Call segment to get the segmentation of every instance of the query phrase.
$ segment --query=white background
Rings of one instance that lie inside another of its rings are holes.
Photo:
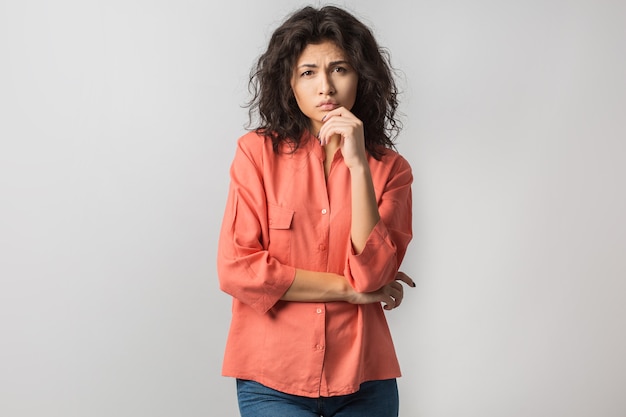
[[[237,416],[234,382],[219,375],[230,310],[230,298],[218,290],[215,265],[216,245],[235,142],[245,130],[248,70],[285,14],[306,3],[275,1],[112,0],[0,1],[0,415],[8,417],[40,416],[81,417]],[[391,51],[393,64],[399,68],[404,129],[398,147],[414,167],[415,236],[402,269],[416,279],[418,288],[408,290],[403,307],[388,314],[404,375],[400,380],[402,417],[623,417],[626,413],[626,221],[626,24],[626,3],[617,0],[545,1],[356,0],[341,3],[372,27],[380,43]]]

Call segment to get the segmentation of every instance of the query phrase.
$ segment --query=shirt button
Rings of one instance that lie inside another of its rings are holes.
[[[323,313],[322,312],[322,309],[321,308],[317,308],[316,312],[319,314]]]
[[[321,212],[324,216],[327,212],[327,208],[326,210],[325,208],[321,210]]]
[[[316,349],[321,350],[325,349],[324,348],[323,346],[318,344],[317,346],[316,344]]]
[[[319,246],[319,250],[322,251],[326,250],[326,245],[324,244],[320,244]]]

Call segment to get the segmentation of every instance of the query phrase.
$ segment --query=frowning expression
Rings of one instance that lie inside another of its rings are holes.
[[[349,110],[353,107],[356,99],[358,79],[358,75],[356,71],[350,64],[344,51],[331,41],[325,41],[321,43],[307,45],[297,61],[293,73],[291,85],[296,101],[300,109],[310,120],[311,124],[310,128],[312,133],[316,134],[322,126],[322,119],[329,111],[342,106]]]

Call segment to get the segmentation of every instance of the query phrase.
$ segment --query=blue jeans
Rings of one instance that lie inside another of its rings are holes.
[[[361,386],[359,391],[353,394],[330,397],[311,398],[287,394],[272,389],[253,381],[237,379],[237,393],[241,417],[382,417],[398,417],[399,407],[399,402],[397,384],[395,379],[365,382]]]

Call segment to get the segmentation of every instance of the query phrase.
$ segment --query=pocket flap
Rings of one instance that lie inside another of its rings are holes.
[[[268,204],[268,224],[270,229],[290,229],[293,217],[295,212],[290,209],[274,205]]]

